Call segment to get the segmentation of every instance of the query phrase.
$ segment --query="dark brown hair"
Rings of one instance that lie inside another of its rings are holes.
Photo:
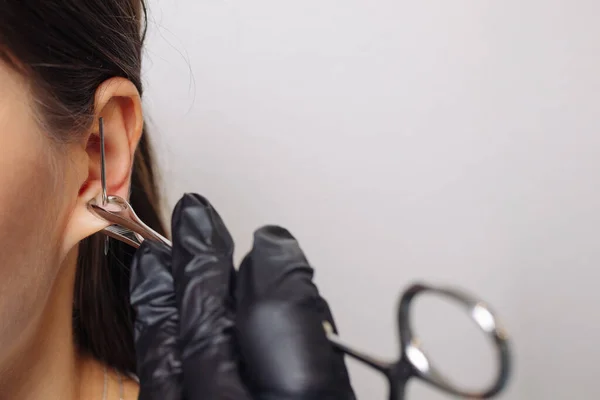
[[[141,73],[142,48],[146,29],[146,10],[143,0],[8,0],[0,3],[0,57],[22,72],[31,80],[40,122],[60,142],[76,140],[93,125],[95,91],[103,81],[112,77],[124,77],[133,82],[141,94],[142,90]],[[74,296],[73,319],[74,336],[80,350],[123,372],[135,372],[135,354],[133,342],[133,311],[129,303],[129,270],[133,249],[112,240],[108,258],[103,255],[103,235],[96,234],[80,243]],[[163,234],[165,230],[159,214],[159,194],[156,184],[152,153],[148,135],[144,132],[135,154],[130,200],[137,214],[152,228]]]

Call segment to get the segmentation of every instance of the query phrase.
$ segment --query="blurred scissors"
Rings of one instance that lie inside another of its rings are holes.
[[[503,390],[507,383],[510,371],[510,355],[506,332],[499,325],[497,318],[484,303],[456,289],[436,288],[422,284],[413,284],[402,294],[398,308],[398,325],[400,340],[400,355],[398,360],[394,362],[386,362],[357,351],[353,347],[346,344],[337,336],[332,333],[331,327],[325,324],[325,328],[329,339],[338,349],[384,374],[389,384],[389,400],[404,400],[406,383],[412,378],[420,379],[448,394],[469,399],[485,399],[493,397]],[[497,364],[498,368],[496,378],[488,388],[480,391],[468,391],[449,381],[431,364],[430,360],[424,353],[412,331],[410,323],[410,308],[415,296],[427,293],[436,294],[447,298],[463,306],[482,331],[488,335],[495,345]]]
[[[483,303],[458,290],[443,288],[435,288],[421,284],[415,284],[408,288],[401,297],[398,310],[398,325],[400,336],[400,356],[397,362],[385,362],[357,351],[353,347],[343,343],[339,337],[332,333],[331,325],[323,324],[330,342],[346,354],[359,360],[384,374],[390,386],[389,400],[404,400],[406,382],[414,376],[450,394],[472,399],[486,399],[497,395],[506,385],[510,370],[510,360],[506,334],[500,326],[492,311]],[[413,335],[410,324],[410,307],[414,298],[418,295],[427,292],[442,295],[464,306],[471,317],[485,333],[492,338],[496,348],[499,370],[495,382],[488,388],[480,392],[472,392],[463,390],[446,379],[436,370],[418,344],[417,338]],[[153,230],[137,217],[130,204],[121,197],[107,195],[106,187],[103,121],[100,118],[101,163],[102,195],[101,203],[93,199],[88,205],[88,209],[98,217],[110,223],[103,231],[106,235],[137,248],[145,240],[157,241],[172,246],[169,240]]]

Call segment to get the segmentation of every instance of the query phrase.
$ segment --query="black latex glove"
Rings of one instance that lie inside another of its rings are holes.
[[[131,300],[136,313],[135,336],[141,399],[179,400],[246,399],[285,400],[354,399],[343,358],[325,338],[322,321],[333,323],[327,304],[320,296],[312,280],[313,272],[294,238],[286,230],[276,227],[265,227],[255,232],[253,249],[245,258],[236,277],[232,262],[233,241],[221,218],[207,200],[197,195],[187,194],[177,204],[173,216],[173,250],[161,244],[145,242],[137,252],[132,265]]]

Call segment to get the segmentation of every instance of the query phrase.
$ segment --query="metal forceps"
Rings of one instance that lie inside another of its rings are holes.
[[[330,341],[343,352],[385,375],[389,385],[389,400],[404,400],[406,383],[412,378],[420,379],[450,395],[470,399],[483,399],[492,398],[502,391],[507,384],[510,372],[510,353],[506,333],[500,325],[496,316],[484,303],[457,289],[433,287],[425,284],[414,284],[404,291],[399,302],[397,318],[400,342],[400,355],[397,361],[387,362],[357,351],[332,334],[329,326],[324,325]],[[421,347],[418,339],[413,333],[410,322],[410,311],[414,298],[427,293],[441,296],[462,306],[479,327],[493,342],[496,352],[497,372],[494,382],[487,388],[477,391],[466,390],[450,381],[441,374],[431,362]]]
[[[155,231],[148,226],[137,216],[129,203],[124,199],[120,197],[107,194],[106,173],[106,161],[104,139],[104,132],[103,119],[99,118],[99,125],[101,168],[102,201],[100,205],[95,198],[88,203],[88,210],[101,219],[110,223],[110,225],[101,231],[106,235],[136,248],[138,248],[145,239],[161,242],[172,248],[172,243],[166,238]]]
[[[334,334],[329,323],[324,323],[324,328],[330,342],[339,350],[384,374],[389,384],[389,400],[405,400],[405,384],[412,378],[418,378],[451,395],[472,399],[484,399],[494,397],[506,386],[510,371],[510,356],[507,335],[500,325],[494,313],[482,302],[456,289],[436,288],[422,284],[416,284],[411,286],[403,293],[399,302],[397,320],[400,339],[400,358],[394,362],[385,362],[361,352],[343,342],[341,338]],[[464,390],[446,379],[430,362],[412,331],[410,323],[410,309],[415,296],[430,293],[440,295],[463,306],[476,323],[492,340],[495,346],[498,366],[496,379],[487,389],[475,392]],[[104,136],[103,121],[100,117],[99,124],[101,163],[102,199],[100,204],[96,199],[88,203],[88,210],[98,217],[110,223],[102,232],[108,236],[132,246],[138,248],[145,239],[160,242],[172,247],[172,243],[166,238],[153,230],[137,217],[130,204],[123,198],[107,194],[106,186]]]

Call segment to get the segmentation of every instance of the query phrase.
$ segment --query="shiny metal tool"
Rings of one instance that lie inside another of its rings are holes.
[[[138,248],[145,239],[161,242],[172,248],[172,243],[166,238],[155,231],[148,226],[137,216],[129,203],[121,197],[107,194],[106,172],[105,140],[103,118],[99,118],[99,125],[100,146],[101,164],[101,176],[102,194],[101,205],[94,199],[88,203],[88,210],[99,218],[110,223],[108,227],[104,228],[102,232],[108,237],[111,237],[136,248]]]
[[[395,362],[387,362],[358,351],[344,342],[338,337],[331,334],[331,327],[325,324],[325,329],[331,342],[343,352],[383,374],[387,380],[389,387],[389,400],[404,400],[406,384],[412,378],[419,379],[440,390],[454,397],[470,399],[486,399],[494,397],[504,389],[510,376],[510,354],[507,334],[492,311],[481,301],[457,289],[434,287],[423,284],[413,284],[403,292],[398,306],[397,325],[399,331],[400,347],[400,356]],[[441,296],[461,306],[482,331],[490,338],[494,345],[497,369],[494,381],[488,386],[478,390],[465,389],[444,377],[425,353],[419,340],[412,331],[410,310],[414,300],[417,296],[426,294]]]
[[[330,324],[324,322],[324,329],[330,341],[337,349],[385,375],[389,385],[389,400],[404,400],[406,383],[412,378],[419,379],[450,395],[471,399],[485,399],[493,397],[504,389],[510,376],[510,354],[507,335],[495,315],[485,303],[457,289],[445,288],[438,288],[422,284],[414,284],[402,293],[398,307],[397,320],[400,343],[400,355],[397,361],[386,362],[356,350],[334,333]],[[466,390],[445,378],[426,355],[411,327],[410,309],[416,296],[430,294],[441,296],[462,306],[471,318],[492,341],[495,347],[497,370],[496,379],[486,388],[476,391]],[[131,206],[127,201],[120,197],[107,194],[106,184],[103,123],[100,119],[102,203],[98,204],[97,200],[92,200],[88,205],[89,210],[98,217],[111,224],[102,231],[106,235],[136,248],[145,240],[157,241],[172,247],[172,242],[153,230],[138,218]]]

